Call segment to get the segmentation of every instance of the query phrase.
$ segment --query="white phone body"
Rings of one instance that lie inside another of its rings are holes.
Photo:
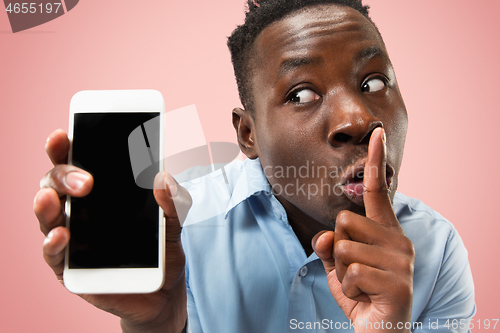
[[[70,242],[66,249],[64,273],[63,274],[65,287],[71,292],[79,294],[150,293],[159,290],[163,284],[164,274],[165,240],[165,222],[162,209],[157,205],[152,208],[151,199],[153,186],[148,184],[146,189],[136,185],[139,181],[136,174],[148,166],[153,166],[153,155],[155,162],[154,167],[163,170],[164,138],[164,101],[161,93],[155,90],[96,90],[94,91],[80,91],[73,96],[70,105],[69,139],[71,143],[68,159],[68,164],[74,164],[74,155],[85,161],[80,155],[89,156],[88,152],[105,157],[98,163],[91,161],[84,165],[97,165],[99,178],[94,175],[94,187],[87,199],[74,198],[68,196],[65,206],[67,226],[71,233]],[[122,136],[131,129],[119,129],[138,118],[141,122],[133,133],[143,133],[147,148],[140,142],[135,141],[135,161],[132,157],[131,133],[129,137],[129,166],[120,156],[109,159],[99,153],[100,149],[109,151],[112,157],[118,149],[115,145],[123,149],[123,139],[117,139],[117,143],[113,144],[114,137]],[[103,182],[112,181],[117,174],[121,180],[132,177],[136,184],[124,189],[110,185],[102,186]],[[125,213],[135,207],[130,196],[140,193],[141,202],[146,200],[148,206],[140,206],[141,212]],[[83,222],[88,216],[100,216],[101,212],[110,218],[103,220]],[[155,132],[155,142],[148,142],[149,129]],[[82,122],[95,127],[92,131],[82,129]],[[158,113],[158,119],[153,120],[142,123],[145,117],[151,117]],[[97,203],[98,208],[86,207],[87,201]],[[89,230],[84,229],[96,221],[100,221]],[[150,128],[159,119],[159,128]],[[109,135],[109,138],[101,140],[98,135]],[[118,223],[106,229],[105,223]],[[132,262],[127,261],[127,253],[134,258]],[[88,245],[82,235],[92,239]],[[142,214],[148,217],[147,223],[143,222]],[[151,230],[156,230],[157,235],[151,236]],[[138,253],[144,249],[144,259]],[[95,188],[96,196],[90,199]],[[148,150],[152,161],[148,161]],[[71,217],[73,206],[75,217]],[[120,245],[125,240],[133,240]],[[129,176],[131,167],[134,173]],[[120,131],[124,132],[117,134],[113,131]],[[100,128],[99,122],[105,123]],[[110,199],[103,199],[97,195]],[[101,169],[101,164],[106,173]]]

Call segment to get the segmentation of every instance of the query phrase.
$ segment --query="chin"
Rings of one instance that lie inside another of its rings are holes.
[[[306,214],[329,230],[334,230],[336,222],[337,216],[340,212],[346,210],[362,216],[366,216],[366,214],[364,206],[361,206],[352,202],[346,197],[342,195],[337,198],[341,200],[335,200],[335,202],[332,200],[324,200],[330,197],[322,197],[320,201],[313,204],[307,205],[304,210]]]

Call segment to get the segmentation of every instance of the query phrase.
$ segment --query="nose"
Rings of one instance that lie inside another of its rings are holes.
[[[374,115],[369,106],[360,98],[355,95],[353,96],[336,96],[336,102],[331,105],[329,116],[328,141],[332,147],[339,148],[347,144],[368,144],[371,134],[376,127],[383,127],[382,121]]]

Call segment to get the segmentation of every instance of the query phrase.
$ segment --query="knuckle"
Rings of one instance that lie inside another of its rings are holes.
[[[398,299],[402,300],[409,299],[412,297],[413,293],[413,285],[411,282],[403,281],[399,281],[393,284],[395,289],[394,290],[398,296]]]
[[[414,262],[410,260],[411,261],[407,261],[405,266],[405,270],[409,276],[413,276],[414,272]]]
[[[403,256],[394,261],[395,265],[394,268],[404,276],[408,276],[413,275],[414,268],[414,264],[413,260],[412,260],[406,256]]]
[[[53,168],[46,173],[40,182],[40,187],[41,189],[46,188],[52,188],[56,190],[57,192],[62,182],[62,178],[65,176],[64,169],[59,165]]]
[[[344,240],[340,240],[336,242],[334,248],[335,257],[341,259],[345,258],[345,257],[349,252],[349,241]]]
[[[351,280],[357,281],[358,279],[362,274],[362,265],[358,263],[353,263],[351,264],[350,264],[347,270],[346,275],[348,275]]]
[[[40,219],[39,220],[39,228],[41,232],[45,235],[47,235],[50,231]]]
[[[48,265],[52,267],[55,266],[56,266],[61,263],[64,258],[64,251],[59,252],[55,253],[51,253],[46,250],[44,246],[44,248],[43,255],[44,259]]]
[[[336,219],[336,227],[344,227],[348,222],[351,214],[352,213],[346,210],[343,210],[338,213]]]
[[[356,296],[355,293],[354,289],[352,284],[348,282],[348,280],[343,283],[342,284],[342,291],[345,296],[349,298]]]
[[[47,264],[51,267],[56,274],[63,270],[63,267],[61,267],[64,263],[65,258],[65,254],[64,251],[62,252],[52,256],[48,256],[45,260]]]
[[[40,190],[41,194],[36,197],[36,201],[33,208],[35,215],[39,221],[42,232],[48,231],[47,228],[63,222],[61,213],[62,215],[61,203],[59,199],[55,190],[51,189],[44,189]]]
[[[57,165],[50,171],[52,181],[53,180],[59,187],[62,183],[63,178],[66,176],[66,165]]]
[[[44,175],[40,181],[40,184],[39,182],[40,189],[42,189],[50,187],[50,171]]]
[[[412,258],[416,257],[415,256],[415,251],[414,246],[410,239],[409,239],[406,237],[404,237],[401,247],[404,254],[409,257]]]

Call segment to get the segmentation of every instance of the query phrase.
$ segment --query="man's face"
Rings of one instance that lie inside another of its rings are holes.
[[[387,178],[392,200],[397,186],[397,177],[401,164],[407,127],[407,114],[386,49],[381,38],[371,23],[354,9],[335,5],[321,5],[300,10],[264,29],[255,41],[252,57],[254,72],[251,84],[255,107],[252,133],[255,144],[255,154],[259,156],[267,178],[279,200],[288,212],[303,220],[333,228],[337,213],[345,209],[364,214],[361,192],[362,186],[362,170],[367,157],[369,136],[375,127],[384,127],[387,137]]]

